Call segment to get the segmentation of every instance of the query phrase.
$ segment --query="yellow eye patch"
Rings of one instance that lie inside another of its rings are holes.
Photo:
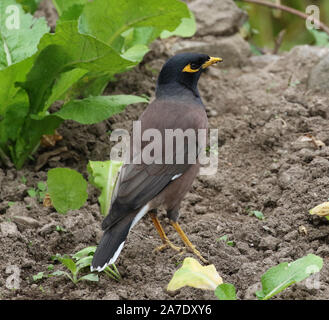
[[[186,65],[182,71],[182,72],[186,72],[193,73],[197,72],[201,69],[200,68],[196,69],[192,69],[190,64]]]

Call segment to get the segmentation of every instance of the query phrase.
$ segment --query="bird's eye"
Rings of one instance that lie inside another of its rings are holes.
[[[195,63],[190,63],[191,70],[192,69],[198,69],[199,67],[199,65]]]

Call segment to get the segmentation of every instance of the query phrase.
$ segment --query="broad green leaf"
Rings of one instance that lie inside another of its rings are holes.
[[[123,53],[123,57],[124,57],[129,60],[138,62],[142,60],[144,56],[149,50],[150,49],[146,46],[142,44],[138,44],[134,46],[133,46]]]
[[[28,97],[25,91],[19,90],[15,96],[11,105],[7,109],[3,116],[2,120],[0,120],[0,144],[5,150],[5,144],[8,140],[12,141],[16,141],[24,122],[29,110],[29,104]]]
[[[7,68],[0,71],[0,116],[3,116],[9,107],[10,106],[22,100],[21,95],[22,97],[22,89],[16,86],[16,82],[21,82],[25,81],[28,73],[32,67],[35,57],[34,55],[33,57],[26,59]]]
[[[16,0],[17,3],[21,4],[23,8],[25,11],[26,12],[34,13],[38,8],[38,7],[42,0]]]
[[[0,70],[32,56],[37,50],[37,46],[42,36],[49,31],[45,18],[35,19],[30,13],[25,13],[20,4],[18,4],[13,0],[1,0],[0,5]]]
[[[90,266],[93,258],[93,256],[88,256],[84,257],[77,261],[76,264],[79,270],[80,270],[88,266]]]
[[[121,43],[122,51],[124,52],[128,50],[130,48],[137,45],[143,45],[147,46],[152,40],[153,31],[154,28],[150,26],[146,27],[144,27],[132,28],[124,32],[121,36],[123,39],[123,43]]]
[[[88,274],[79,278],[78,281],[86,280],[88,281],[92,281],[96,282],[99,281],[99,278],[97,274],[93,273],[89,274]]]
[[[54,84],[56,79],[60,74],[69,59],[68,54],[66,53],[64,48],[58,45],[50,45],[41,51],[35,62],[24,83],[20,83],[20,86],[26,90],[29,96],[30,102],[30,114],[37,114],[43,111],[46,102],[50,96],[51,92],[51,88]]]
[[[40,50],[50,45],[60,46],[63,50],[61,54],[61,58],[64,63],[61,69],[66,71],[71,68],[80,68],[95,72],[105,72],[113,74],[125,71],[129,67],[136,65],[136,63],[125,59],[110,46],[90,35],[82,34],[77,31],[78,25],[78,21],[65,21],[57,26],[55,34],[47,34],[40,40],[39,50]],[[101,24],[108,26],[110,24],[104,23]]]
[[[289,286],[297,282],[299,282],[305,279],[312,274],[320,271],[323,265],[323,259],[313,254],[309,254],[291,263],[285,262],[271,268],[261,277],[262,290],[256,292],[257,297],[262,300],[266,300],[272,297],[282,291]]]
[[[97,96],[102,95],[108,83],[112,80],[114,80],[114,76],[112,74],[104,72],[89,72],[77,82],[68,93],[70,98],[82,97]]]
[[[61,108],[55,115],[63,119],[68,120],[68,119],[76,121],[82,124],[92,124],[100,122],[120,112],[125,108],[127,104],[143,102],[147,102],[146,99],[141,97],[128,95],[118,95],[114,96],[101,96],[91,97],[79,100],[70,101]]]
[[[64,11],[60,17],[56,22],[56,26],[57,25],[65,21],[67,21],[78,20],[83,10],[84,5],[80,4],[75,4]]]
[[[310,214],[312,215],[316,215],[329,218],[329,202],[325,202],[323,203],[318,205],[309,211]]]
[[[168,285],[167,290],[174,291],[179,289],[185,286],[190,286],[196,288],[208,290],[215,290],[219,285],[223,283],[221,278],[217,272],[214,265],[202,266],[196,259],[192,258],[185,258],[182,267],[176,271],[173,277]]]
[[[86,4],[80,19],[79,30],[83,33],[92,35],[110,45],[116,42],[122,33],[132,28],[141,27],[153,27],[151,40],[155,39],[164,30],[172,31],[176,29],[181,22],[182,17],[188,18],[190,14],[186,4],[178,0],[145,0],[137,2],[134,0],[96,0]],[[104,21],[111,21],[111,24],[104,23]]]
[[[80,259],[94,253],[96,250],[96,246],[89,246],[91,247],[87,247],[79,251],[73,255],[73,258],[76,259]]]
[[[89,161],[87,169],[89,174],[89,180],[93,185],[101,190],[101,194],[98,198],[101,208],[101,212],[104,216],[108,214],[111,205],[111,201],[112,195],[116,182],[118,174],[122,165],[122,162],[114,161]]]
[[[196,23],[194,15],[191,10],[190,12],[190,17],[188,18],[182,18],[182,20],[179,26],[173,31],[172,32],[165,30],[161,33],[160,37],[163,39],[173,36],[187,37],[191,37],[195,34],[196,30]]]
[[[65,168],[56,168],[48,171],[48,180],[47,178],[48,191],[53,205],[58,212],[64,214],[69,210],[79,209],[86,201],[88,196],[87,191],[87,183],[81,174],[73,170]]]
[[[236,290],[234,285],[229,283],[222,283],[215,289],[215,293],[216,297],[220,300],[236,300]]]
[[[52,90],[51,94],[46,103],[44,106],[43,111],[47,111],[50,106],[56,101],[62,98],[65,93],[81,78],[89,71],[86,70],[77,68],[63,73],[57,78]]]
[[[73,273],[71,274],[76,274],[77,270],[77,267],[75,263],[72,259],[68,258],[58,257],[57,259],[68,269]]]
[[[60,16],[71,7],[75,5],[83,5],[89,1],[90,0],[52,0],[53,3],[57,11]]]

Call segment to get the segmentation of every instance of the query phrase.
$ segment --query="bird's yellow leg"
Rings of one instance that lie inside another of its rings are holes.
[[[171,221],[172,226],[173,226],[179,235],[186,246],[204,263],[208,264],[208,261],[204,258],[202,256],[198,250],[196,248],[190,241],[178,223],[176,222]]]
[[[154,213],[150,213],[151,218],[160,237],[163,243],[162,245],[156,248],[155,247],[155,251],[161,251],[167,247],[169,246],[170,247],[174,250],[180,252],[181,250],[181,248],[176,246],[170,241],[165,233],[165,232],[158,219]]]

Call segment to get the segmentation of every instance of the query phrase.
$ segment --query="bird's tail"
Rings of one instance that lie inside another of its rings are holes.
[[[109,265],[115,263],[124,245],[126,239],[131,228],[146,214],[148,210],[148,206],[146,205],[141,209],[126,215],[125,217],[107,229],[106,229],[96,250],[92,262],[91,267],[91,271],[97,270],[98,272],[102,271]]]
[[[98,272],[102,271],[109,265],[114,263],[118,257],[124,245],[126,239],[131,228],[132,223],[134,219],[134,215],[130,214],[110,228],[105,231],[97,248],[92,261],[91,267],[91,271],[97,270]]]

